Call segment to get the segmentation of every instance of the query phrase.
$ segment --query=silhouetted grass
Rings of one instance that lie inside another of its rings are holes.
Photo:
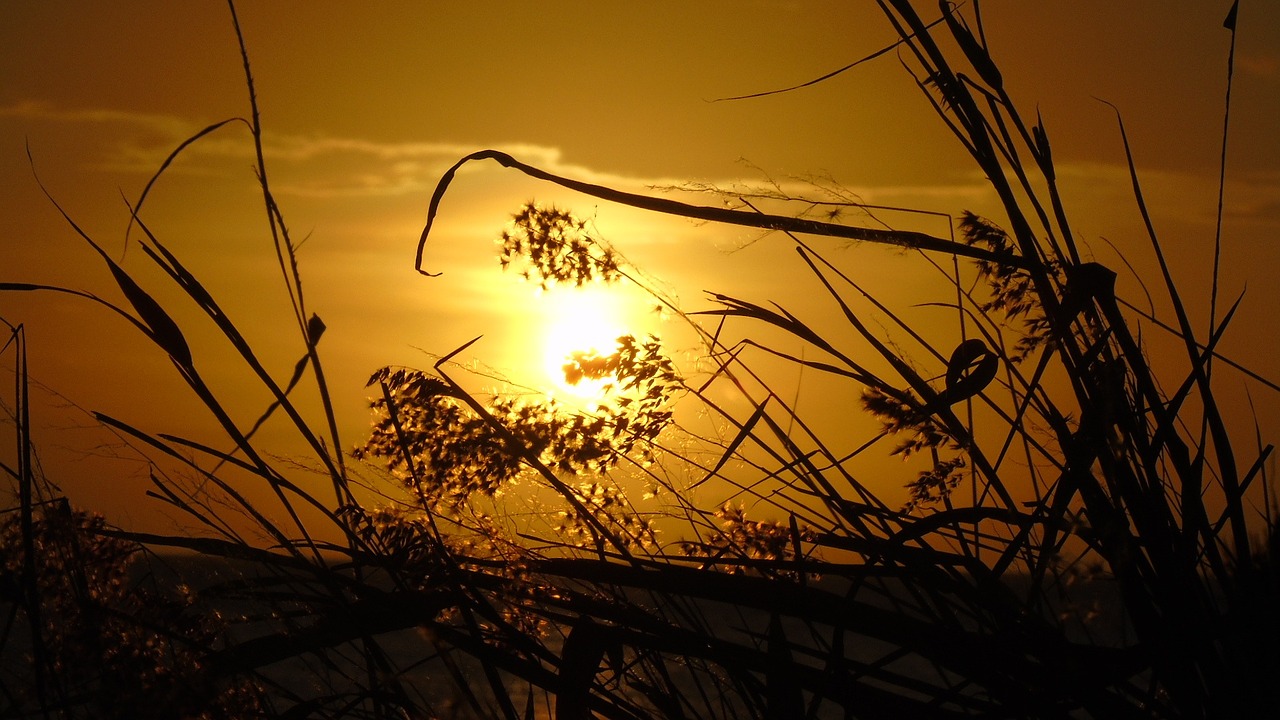
[[[597,198],[667,215],[760,228],[788,236],[836,320],[809,321],[784,308],[713,292],[710,308],[694,313],[667,303],[701,338],[710,372],[687,373],[666,357],[658,338],[621,338],[616,354],[572,358],[567,375],[613,379],[610,404],[576,412],[549,402],[475,395],[451,374],[461,346],[427,370],[383,368],[370,378],[378,421],[357,456],[384,461],[391,473],[370,493],[342,453],[317,344],[325,324],[306,310],[291,236],[271,192],[247,51],[243,57],[252,115],[212,125],[175,150],[242,123],[251,132],[269,232],[298,322],[300,360],[280,385],[211,294],[144,223],[145,191],[132,208],[144,252],[201,309],[274,400],[249,430],[234,419],[201,376],[179,323],[77,226],[114,276],[124,303],[69,289],[4,282],[0,290],[69,292],[115,310],[165,354],[226,435],[209,440],[150,434],[102,414],[104,425],[200,479],[200,488],[157,473],[151,494],[206,528],[203,535],[145,536],[57,509],[78,523],[55,542],[90,544],[103,559],[72,555],[57,571],[36,561],[57,507],[26,461],[9,471],[18,487],[17,523],[6,523],[6,651],[30,655],[30,674],[4,676],[1,717],[90,716],[94,705],[71,686],[50,617],[109,611],[135,634],[143,625],[176,648],[162,663],[146,652],[125,658],[139,674],[168,667],[129,696],[154,716],[379,717],[1023,717],[1262,717],[1275,706],[1277,573],[1265,464],[1271,445],[1241,463],[1213,389],[1215,348],[1233,316],[1234,304],[1199,340],[1151,230],[1187,371],[1151,365],[1114,292],[1115,273],[1081,256],[1069,226],[1043,122],[1027,125],[1007,95],[976,18],[944,5],[941,19],[927,25],[906,1],[881,2],[921,90],[991,182],[1005,213],[999,222],[964,213],[954,239],[762,212],[747,197],[731,208],[695,206],[562,178],[491,149],[464,157],[439,181],[416,255],[422,272],[427,239],[458,166],[483,158]],[[514,215],[501,258],[542,282],[645,281],[571,212],[529,204]],[[867,292],[807,237],[890,244],[913,252],[949,286],[947,330],[916,327]],[[237,570],[206,579],[172,615],[57,584],[100,564],[114,574],[144,545],[234,562]],[[835,387],[853,386],[882,429],[865,440],[825,435],[758,367],[780,359]],[[275,413],[285,415],[334,489],[331,500],[306,490],[295,468],[259,448],[253,430]],[[865,481],[871,455],[907,458],[906,504],[889,503],[885,480]],[[290,396],[304,381],[322,398],[317,423]],[[22,458],[29,452],[22,381],[14,419]],[[270,489],[279,507],[260,508],[245,498],[251,483]],[[517,492],[535,512],[518,516],[504,494]],[[93,641],[129,649],[123,633]],[[1150,228],[1136,171],[1133,194]],[[634,496],[642,486],[658,497],[646,506]],[[766,328],[787,343],[755,341]],[[1249,517],[1259,495],[1265,515]]]

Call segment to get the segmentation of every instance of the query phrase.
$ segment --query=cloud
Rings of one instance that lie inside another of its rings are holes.
[[[1272,53],[1243,53],[1235,60],[1242,74],[1263,78],[1272,78],[1280,74],[1280,57]]]
[[[195,126],[191,122],[173,116],[132,112],[98,108],[84,109],[59,109],[44,101],[22,100],[7,106],[0,106],[0,117],[67,123],[128,126],[157,132],[176,137],[193,133]]]
[[[835,178],[820,176],[773,178],[745,163],[739,176],[688,183],[687,178],[645,177],[602,170],[569,160],[561,148],[517,140],[487,145],[553,174],[629,191],[654,194],[696,190],[690,202],[715,205],[723,199],[708,192],[717,189],[739,194],[762,193],[812,198],[820,203],[862,203],[911,209],[904,213],[816,204],[807,207],[808,215],[821,219],[826,211],[837,222],[901,227],[929,223],[926,231],[941,235],[937,221],[913,210],[1000,212],[987,181],[979,172],[957,177],[954,181],[928,185],[844,186]],[[264,151],[277,195],[319,200],[410,197],[421,200],[429,195],[446,169],[466,155],[487,147],[444,140],[396,141],[334,136],[321,133],[293,134],[268,131],[264,135]],[[173,150],[210,123],[169,115],[96,108],[64,108],[29,100],[0,107],[0,117],[77,127],[77,136],[91,137],[102,150],[97,166],[112,171],[150,176]],[[1132,193],[1127,168],[1120,164],[1059,162],[1058,174],[1068,200],[1068,211],[1075,216],[1114,216],[1117,208],[1132,212]],[[1210,221],[1216,192],[1216,180],[1190,173],[1142,170],[1141,179],[1154,213],[1170,221]],[[169,173],[244,177],[254,161],[254,147],[244,125],[236,123],[189,146]],[[1227,211],[1230,218],[1274,221],[1280,198],[1280,178],[1259,176],[1232,180],[1227,189]],[[517,178],[519,173],[486,164],[466,169]],[[806,210],[805,204],[775,205],[772,212],[798,213]]]
[[[400,196],[431,191],[444,171],[467,154],[485,149],[499,149],[543,170],[588,182],[637,190],[657,186],[676,185],[682,179],[638,177],[601,171],[565,161],[561,148],[517,140],[479,145],[445,141],[390,142],[363,138],[339,137],[317,133],[295,135],[266,129],[262,149],[273,173],[274,190],[279,194],[313,198]],[[216,121],[201,121],[169,115],[96,108],[62,108],[43,102],[27,100],[0,107],[0,117],[58,126],[77,126],[76,136],[94,138],[99,156],[93,168],[125,174],[152,175],[176,148]],[[215,175],[243,173],[246,163],[253,163],[256,154],[245,123],[233,123],[187,147],[168,172],[179,174]]]
[[[561,148],[518,140],[480,145],[446,141],[385,141],[366,138],[338,137],[321,133],[293,134],[276,132],[268,128],[264,135],[264,152],[277,196],[324,199],[426,196],[433,190],[444,171],[466,155],[484,149],[498,149],[547,172],[590,183],[641,193],[720,188],[745,192],[749,186],[771,187],[786,194],[845,198],[889,205],[928,200],[930,205],[971,201],[985,190],[980,177],[968,178],[956,185],[888,187],[834,190],[839,185],[832,179],[788,178],[776,182],[757,169],[746,165],[742,176],[705,180],[691,186],[683,177],[644,177],[594,168],[568,160]],[[42,102],[24,101],[0,107],[0,118],[17,118],[38,123],[77,126],[77,137],[93,137],[99,157],[92,167],[112,172],[151,176],[177,147],[211,123],[177,116],[94,108],[61,108]],[[189,145],[167,173],[232,177],[244,175],[256,155],[245,124],[234,123]],[[515,178],[519,173],[481,164],[466,171],[498,172]],[[719,199],[703,192],[692,200],[704,204],[719,203]]]
[[[1218,186],[1216,175],[1179,171],[1146,169],[1138,167],[1138,178],[1148,207],[1156,223],[1212,224],[1215,220]],[[1136,216],[1137,208],[1129,169],[1125,165],[1097,163],[1060,163],[1056,170],[1068,202],[1067,213],[1077,215],[1114,215],[1117,211]],[[1280,173],[1268,171],[1232,174],[1228,173],[1224,196],[1224,214],[1227,219],[1239,222],[1276,224],[1280,219],[1275,210],[1280,204]]]
[[[159,169],[167,156],[182,143],[211,124],[171,115],[98,108],[62,108],[43,101],[24,100],[0,107],[0,120],[9,119],[28,124],[28,131],[45,128],[57,139],[59,132],[70,134],[65,144],[59,140],[54,148],[81,147],[88,140],[93,146],[86,165],[93,170],[149,176]],[[233,123],[220,134],[209,135],[189,154],[215,155],[226,154],[237,145],[244,146],[233,153],[241,157],[252,157],[252,147],[245,140],[247,123]],[[177,173],[209,174],[210,168],[196,164],[184,163],[170,171]],[[236,128],[240,129],[241,140],[223,139]]]

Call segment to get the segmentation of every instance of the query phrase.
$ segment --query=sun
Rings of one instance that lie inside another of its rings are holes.
[[[556,395],[580,403],[598,402],[604,399],[610,380],[583,378],[572,384],[566,379],[564,368],[576,352],[606,356],[616,352],[619,337],[634,332],[629,321],[630,312],[628,300],[615,289],[603,286],[590,285],[578,288],[551,288],[539,299],[547,318],[542,338],[542,370]]]

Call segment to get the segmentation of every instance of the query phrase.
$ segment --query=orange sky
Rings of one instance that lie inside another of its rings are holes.
[[[492,240],[523,200],[554,198],[590,217],[623,252],[663,279],[689,309],[700,309],[703,289],[783,298],[792,278],[777,268],[791,245],[761,243],[728,255],[755,234],[646,219],[542,187],[490,165],[463,174],[448,199],[426,262],[445,276],[431,281],[412,272],[413,252],[432,187],[445,167],[470,151],[497,147],[552,171],[630,189],[689,181],[723,184],[827,175],[868,202],[954,213],[995,208],[981,176],[931,112],[892,53],[812,88],[761,99],[714,103],[715,98],[792,85],[834,69],[890,43],[893,33],[872,2],[432,3],[243,2],[239,9],[257,80],[274,188],[297,238],[310,306],[330,327],[322,343],[348,446],[361,441],[368,422],[363,382],[374,368],[393,363],[427,366],[425,351],[443,353],[484,332],[476,359],[508,369],[520,363],[541,322],[535,305],[495,269]],[[0,280],[58,283],[111,295],[111,279],[97,258],[65,226],[34,184],[23,144],[29,145],[41,178],[73,217],[119,258],[128,216],[119,194],[132,198],[174,145],[206,124],[248,112],[238,52],[223,2],[8,2],[0,9]],[[988,38],[1015,100],[1046,119],[1075,229],[1101,262],[1120,267],[1103,237],[1117,244],[1139,269],[1152,266],[1132,199],[1113,113],[1093,97],[1109,100],[1122,110],[1161,239],[1175,254],[1175,272],[1194,298],[1208,295],[1228,34],[1221,26],[1228,2],[984,2]],[[1246,303],[1222,350],[1270,378],[1280,378],[1275,270],[1280,264],[1280,4],[1243,0],[1240,13],[1224,229],[1224,295],[1232,300],[1248,284]],[[227,129],[182,158],[148,201],[151,226],[224,300],[283,377],[301,349],[278,342],[289,319],[251,174],[251,148],[242,129]],[[188,395],[163,357],[115,318],[68,298],[0,296],[0,318],[27,326],[33,376],[85,407],[109,412],[158,432],[196,428]],[[144,515],[137,463],[110,461],[92,432],[67,429],[86,422],[40,393],[36,435],[52,475],[71,493],[126,519]],[[848,261],[900,303],[918,301],[883,249],[858,247]],[[1280,397],[1255,387],[1253,397],[1271,427],[1280,426]],[[160,286],[141,253],[129,252],[123,264]],[[890,221],[945,234],[937,221],[894,217]],[[1138,285],[1122,276],[1121,292],[1136,297]],[[243,398],[246,416],[263,402]]]

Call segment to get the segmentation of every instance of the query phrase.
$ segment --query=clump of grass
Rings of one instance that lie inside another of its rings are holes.
[[[619,260],[615,252],[588,232],[587,223],[567,211],[552,206],[544,207],[528,202],[512,219],[511,228],[501,233],[499,261],[502,267],[530,265],[520,273],[527,280],[536,277],[544,290],[552,283],[570,283],[578,287],[590,282],[613,282],[619,279]]]
[[[204,718],[260,716],[265,690],[247,677],[211,682],[202,663],[207,649],[220,643],[227,627],[185,584],[160,584],[147,572],[141,544],[116,537],[100,515],[72,510],[64,498],[36,507],[31,525],[25,529],[13,511],[0,518],[0,544],[7,549],[21,548],[29,537],[36,563],[24,567],[22,552],[6,552],[0,570],[6,582],[5,604],[15,609],[0,641],[3,648],[6,717],[33,717],[57,711],[59,717],[179,717]],[[25,627],[12,623],[18,611],[39,622]],[[18,578],[32,577],[31,592],[21,592]],[[32,662],[40,662],[40,670],[33,672]]]
[[[990,180],[1005,210],[1001,221],[962,215],[959,240],[756,211],[749,197],[737,208],[711,208],[632,194],[553,175],[494,150],[470,154],[445,174],[432,198],[416,267],[458,166],[483,158],[604,200],[668,215],[761,228],[787,236],[837,320],[818,325],[784,308],[719,294],[698,314],[670,306],[700,336],[711,371],[693,382],[652,342],[625,337],[615,355],[574,358],[566,372],[614,378],[618,404],[590,412],[470,393],[450,373],[459,347],[428,370],[385,369],[373,374],[375,431],[356,455],[388,464],[392,476],[364,482],[342,454],[317,348],[323,322],[305,310],[293,246],[268,181],[246,52],[251,137],[272,240],[298,321],[301,357],[288,383],[277,383],[209,293],[145,225],[140,200],[132,207],[145,253],[202,309],[275,400],[262,416],[286,415],[335,489],[332,501],[313,494],[228,414],[201,378],[178,323],[89,237],[126,299],[119,304],[78,291],[5,282],[7,291],[55,291],[83,296],[120,314],[164,353],[226,433],[215,442],[146,433],[117,418],[99,418],[150,453],[185,466],[206,490],[157,476],[153,495],[207,527],[206,535],[145,536],[87,524],[102,546],[125,541],[235,559],[252,570],[202,589],[201,602],[250,603],[263,612],[239,620],[226,636],[187,638],[202,687],[262,687],[261,714],[296,717],[419,717],[452,712],[484,717],[928,717],[1259,717],[1271,709],[1276,658],[1257,654],[1277,594],[1273,561],[1250,544],[1249,503],[1266,488],[1267,447],[1241,466],[1213,392],[1214,356],[1231,310],[1198,342],[1172,279],[1161,263],[1189,368],[1172,382],[1148,361],[1114,291],[1114,272],[1080,257],[1058,192],[1048,134],[1020,117],[985,46],[979,17],[948,6],[929,24],[904,0],[881,3],[922,92]],[[526,205],[501,239],[500,263],[522,266],[536,282],[637,281],[640,275],[570,211]],[[915,252],[948,283],[956,326],[929,336],[873,297],[808,239],[815,236],[889,244]],[[826,436],[756,368],[762,359],[791,362],[836,387],[853,387],[882,426],[865,439]],[[36,526],[29,474],[19,471],[21,553],[8,553],[24,588],[19,611],[37,619],[47,603],[31,593]],[[903,504],[862,479],[873,453],[902,458]],[[290,397],[308,367],[322,402],[316,423]],[[766,327],[804,345],[801,355],[749,339]],[[279,502],[272,512],[244,499],[245,482],[263,484]],[[50,648],[36,643],[35,675],[57,673]],[[959,262],[971,262],[982,289],[967,283]],[[267,541],[253,542],[238,529],[247,522]],[[44,696],[40,710],[62,710],[62,700]]]

